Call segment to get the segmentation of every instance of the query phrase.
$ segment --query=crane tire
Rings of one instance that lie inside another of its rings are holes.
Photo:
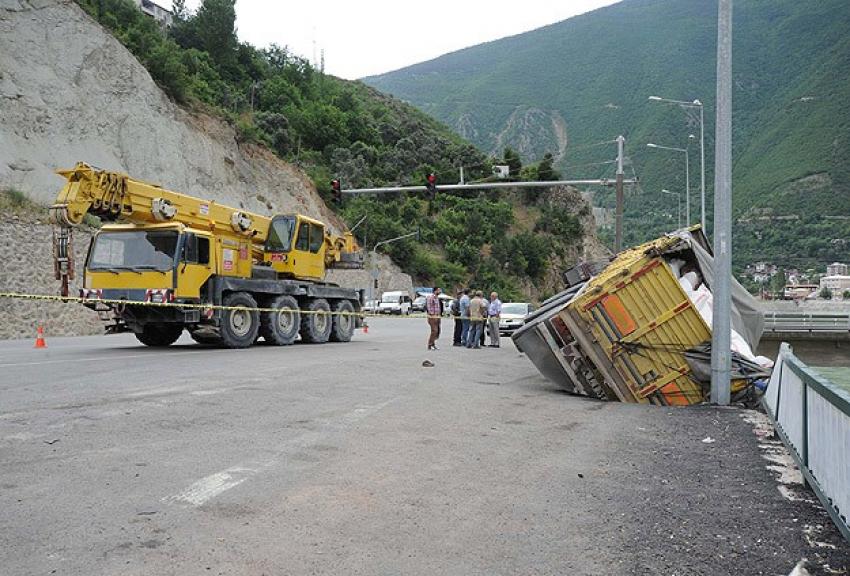
[[[178,324],[167,324],[151,323],[143,326],[143,331],[135,334],[138,341],[147,346],[154,347],[165,347],[169,346],[178,340],[181,335],[183,330],[183,326]]]
[[[260,325],[259,311],[253,310],[231,310],[225,309],[220,316],[219,329],[222,345],[227,348],[245,348],[250,346],[256,341]],[[258,307],[254,298],[246,292],[234,292],[225,296],[222,303],[224,307],[243,307],[247,309],[254,309]]]
[[[332,330],[332,318],[330,315],[330,307],[328,301],[322,298],[310,299],[304,309],[307,313],[302,315],[300,334],[303,342],[308,343],[324,343],[328,341]]]
[[[280,312],[261,312],[260,317],[260,335],[268,342],[276,346],[290,345],[296,340],[301,326],[301,316],[297,300],[291,296],[281,295],[271,300],[266,307],[275,309]]]
[[[346,300],[340,300],[333,304],[333,310],[334,314],[332,322],[332,329],[330,335],[330,340],[336,342],[346,342],[350,341],[354,332],[356,321],[353,304]]]

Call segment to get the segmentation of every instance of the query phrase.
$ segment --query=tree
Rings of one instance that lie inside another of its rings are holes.
[[[204,0],[197,13],[190,21],[200,44],[200,48],[208,53],[222,75],[232,80],[236,80],[240,75],[237,59],[239,45],[235,25],[236,20],[235,5],[235,0]]]
[[[522,168],[522,162],[518,153],[509,147],[506,147],[504,151],[503,158],[504,163],[509,166],[510,176],[515,177],[519,175]]]
[[[850,289],[846,290],[844,290],[842,294],[842,299],[845,300],[850,300]]]
[[[546,152],[537,169],[537,179],[540,181],[548,181],[560,179],[560,174],[553,169],[554,158],[552,154],[548,152]]]
[[[833,296],[832,290],[825,286],[820,290],[819,294],[819,298],[827,300],[831,300]]]

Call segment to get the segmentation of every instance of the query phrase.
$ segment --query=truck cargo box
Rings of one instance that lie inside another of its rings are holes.
[[[687,405],[704,401],[708,392],[706,382],[693,374],[684,353],[711,340],[710,284],[713,279],[712,258],[705,238],[698,226],[671,234],[620,253],[603,271],[586,282],[543,314],[528,319],[525,326],[513,336],[516,346],[527,355],[543,374],[568,391],[602,399],[666,405]],[[751,358],[763,324],[755,301],[734,281],[733,339]]]

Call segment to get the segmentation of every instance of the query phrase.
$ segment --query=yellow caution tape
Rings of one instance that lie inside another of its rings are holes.
[[[164,302],[147,302],[118,299],[86,298],[80,297],[50,295],[46,294],[32,294],[13,292],[0,292],[0,298],[70,303],[98,303],[120,305],[145,306],[186,309],[215,310],[236,310],[280,313],[293,309],[285,308],[252,307],[238,306],[229,306],[209,304]],[[364,318],[370,318],[387,317],[387,314],[383,314],[359,312],[321,311],[298,309],[298,313],[308,315],[312,314],[348,316],[354,316]],[[398,318],[421,319],[433,317],[426,314],[410,314],[406,315],[399,315]]]

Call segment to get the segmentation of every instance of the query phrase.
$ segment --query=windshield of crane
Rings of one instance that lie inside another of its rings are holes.
[[[291,248],[293,234],[295,226],[295,219],[292,217],[278,217],[273,220],[268,234],[266,250],[270,252],[289,252]]]
[[[178,231],[166,230],[152,230],[150,231],[128,231],[102,232],[97,236],[90,255],[88,266],[89,270],[114,270],[118,269],[137,270],[152,270],[165,271],[173,269],[178,239]]]

